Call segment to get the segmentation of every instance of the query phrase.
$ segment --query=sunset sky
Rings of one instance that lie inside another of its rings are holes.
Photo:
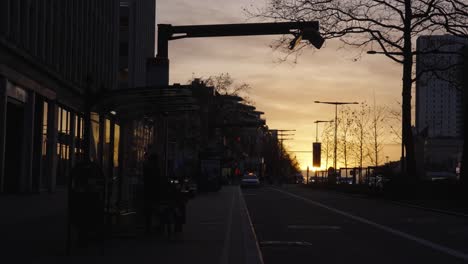
[[[193,77],[206,77],[223,73],[228,73],[239,82],[246,82],[252,86],[249,96],[255,103],[258,110],[265,112],[264,118],[271,129],[296,129],[294,139],[286,143],[289,150],[311,150],[311,144],[315,139],[315,120],[329,120],[334,118],[334,107],[330,105],[313,104],[314,100],[329,101],[355,101],[373,104],[374,89],[377,104],[397,108],[401,95],[401,66],[380,55],[363,55],[360,60],[353,60],[358,51],[348,48],[342,50],[339,41],[327,41],[320,51],[309,47],[298,59],[297,65],[291,62],[279,63],[278,59],[285,55],[272,50],[269,45],[277,36],[189,39],[172,41],[169,50],[171,83],[185,83]],[[261,6],[266,0],[205,0],[201,1],[185,0],[157,0],[157,23],[166,23],[176,25],[258,22],[254,20],[249,20],[241,9],[252,5]],[[389,156],[390,160],[399,160],[400,146],[389,140],[382,157]],[[311,153],[295,153],[303,169],[311,164]]]

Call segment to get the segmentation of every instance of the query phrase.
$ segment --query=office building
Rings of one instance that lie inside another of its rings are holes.
[[[66,186],[70,169],[74,164],[85,156],[83,142],[85,129],[84,114],[90,98],[96,98],[105,91],[114,89],[117,83],[119,2],[115,0],[84,1],[62,0],[36,1],[22,0],[1,0],[0,5],[0,193],[13,193],[54,191],[57,186]],[[93,113],[91,117],[93,146],[89,151],[93,153],[94,158],[103,163],[107,173],[116,161],[114,150],[109,147],[110,143],[118,145],[118,124],[110,117]]]
[[[155,57],[155,41],[156,23],[155,19],[156,7],[155,0],[120,0],[120,19],[119,50],[119,87],[123,88],[142,87],[147,86],[147,60]]]
[[[461,63],[463,58],[460,53],[463,46],[468,44],[468,40],[448,35],[440,35],[436,36],[422,36],[417,39],[417,52],[439,51],[444,53],[431,53],[418,55],[416,61],[416,66],[418,77],[416,84],[416,127],[419,133],[426,129],[429,138],[460,138],[463,132],[462,107],[462,94],[459,85],[461,81],[461,67],[457,66]],[[433,69],[447,69],[442,71]]]
[[[463,107],[461,83],[463,73],[461,67],[463,60],[461,53],[464,46],[468,44],[468,40],[450,35],[437,35],[435,36],[420,36],[417,41],[417,51],[422,54],[417,55],[416,64],[417,75],[416,88],[416,129],[418,134],[424,137],[420,157],[423,161],[427,178],[442,172],[446,172],[454,177],[461,158],[463,141],[462,139],[464,131],[463,124]]]

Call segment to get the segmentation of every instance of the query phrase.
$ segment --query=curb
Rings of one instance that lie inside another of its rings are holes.
[[[257,264],[264,264],[263,256],[261,251],[252,221],[245,201],[242,192],[240,188],[238,190],[239,200],[241,204],[241,210],[245,212],[244,218],[246,218],[243,226],[245,231],[245,229],[250,229],[249,232],[244,232],[244,234],[250,233],[249,240],[244,236],[245,243],[251,242],[249,244],[255,243],[255,250],[249,250],[250,247],[246,247],[246,264],[256,263]]]

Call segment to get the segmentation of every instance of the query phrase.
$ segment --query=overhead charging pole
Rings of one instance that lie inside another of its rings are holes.
[[[169,41],[174,40],[188,38],[217,37],[249,36],[272,35],[283,35],[292,34],[294,37],[288,48],[293,49],[303,40],[309,41],[312,45],[318,49],[322,47],[324,41],[319,32],[319,23],[316,21],[308,22],[290,22],[268,23],[221,24],[205,25],[174,26],[170,24],[158,24],[158,40],[157,55],[155,59],[149,59],[148,64],[151,74],[148,75],[148,82],[156,86],[167,86],[169,83],[169,56],[168,58]]]
[[[158,45],[156,58],[152,58],[147,61],[147,85],[165,88],[169,85],[169,41],[173,40],[189,38],[222,37],[245,36],[270,35],[283,35],[292,34],[294,38],[290,45],[289,49],[293,49],[303,40],[307,40],[319,50],[322,46],[325,40],[320,36],[319,29],[319,24],[316,20],[309,22],[291,22],[269,23],[255,23],[233,24],[198,25],[178,26],[174,26],[170,24],[158,24]]]
[[[326,104],[330,104],[335,106],[335,121],[334,119],[335,124],[334,143],[334,165],[333,170],[334,168],[334,172],[336,175],[337,167],[337,137],[338,117],[338,106],[340,105],[359,104],[358,102],[330,102],[314,101],[314,103]]]

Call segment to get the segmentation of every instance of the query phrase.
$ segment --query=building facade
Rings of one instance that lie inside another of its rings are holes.
[[[456,67],[461,63],[463,58],[461,52],[463,46],[468,44],[468,40],[448,35],[442,35],[438,36],[422,36],[417,39],[417,51],[421,52],[440,51],[444,53],[440,54],[431,53],[418,55],[416,62],[417,73],[419,77],[416,83],[416,126],[419,133],[426,129],[429,138],[442,137],[459,138],[463,135],[462,102],[462,96],[461,89],[457,86],[461,81],[461,67]],[[441,70],[432,71],[433,69],[445,69]]]
[[[22,0],[1,0],[0,5],[0,193],[12,193],[54,191],[56,187],[66,185],[71,167],[85,156],[84,142],[85,128],[84,116],[87,99],[90,95],[114,89],[117,83],[118,51],[118,20],[119,4],[118,0],[83,1],[65,0],[36,1]],[[112,161],[116,160],[112,146],[119,142],[120,127],[111,115],[107,116],[95,113],[90,116],[92,146],[90,150],[95,158],[105,167],[105,173],[112,171]]]
[[[156,23],[155,19],[156,7],[155,0],[120,0],[120,17],[119,52],[119,86],[123,88],[142,87],[147,85],[147,59],[154,58],[155,48]]]
[[[468,40],[450,35],[440,35],[436,36],[422,36],[417,39],[417,51],[421,53],[417,56],[416,65],[418,78],[416,84],[416,132],[422,137],[419,144],[421,164],[424,164],[424,171],[427,178],[435,173],[446,172],[455,177],[456,169],[461,159],[464,129],[463,118],[463,96],[461,87],[462,73],[461,66],[463,62],[462,50],[464,46],[468,45]]]

